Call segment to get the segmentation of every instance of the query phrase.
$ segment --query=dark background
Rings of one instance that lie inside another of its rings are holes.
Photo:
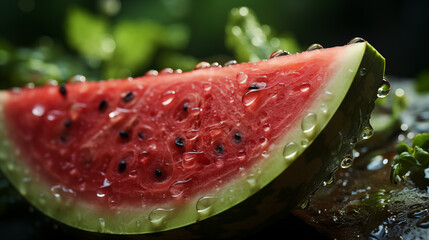
[[[269,25],[279,32],[291,32],[303,48],[315,42],[319,43],[326,47],[346,44],[352,37],[359,36],[370,42],[387,60],[386,74],[401,77],[413,78],[424,70],[429,68],[429,48],[428,44],[429,28],[429,2],[425,0],[413,0],[347,1],[339,0],[321,1],[305,0],[295,1],[267,0],[263,1],[255,0],[244,1],[209,0],[202,1],[192,0],[130,1],[123,0],[121,6],[121,11],[112,17],[112,21],[122,18],[133,19],[151,19],[166,24],[179,22],[188,25],[190,32],[189,43],[181,52],[202,59],[206,59],[217,54],[228,54],[224,41],[224,29],[230,9],[234,7],[246,6],[254,10],[261,23]],[[0,2],[0,37],[5,39],[17,46],[31,46],[40,36],[48,36],[60,43],[65,43],[64,28],[64,20],[67,8],[71,5],[81,5],[97,14],[98,1],[42,0],[5,0]]]

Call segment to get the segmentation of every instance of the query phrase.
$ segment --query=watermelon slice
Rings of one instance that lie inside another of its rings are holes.
[[[357,140],[370,134],[369,117],[384,77],[384,59],[368,42],[358,42],[344,46],[308,51],[297,54],[274,53],[271,59],[258,62],[237,64],[221,67],[205,67],[184,73],[161,71],[158,75],[153,71],[146,76],[121,80],[73,83],[64,85],[10,90],[0,92],[0,147],[1,167],[5,175],[28,201],[47,215],[73,227],[93,232],[121,234],[138,234],[164,231],[192,224],[189,228],[201,232],[206,231],[217,236],[229,231],[249,228],[294,207],[312,193],[344,163]]]

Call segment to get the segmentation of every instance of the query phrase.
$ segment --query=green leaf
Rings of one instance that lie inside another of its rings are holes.
[[[148,67],[156,52],[159,48],[174,49],[181,49],[187,45],[189,33],[185,26],[177,24],[169,26],[165,26],[152,21],[142,21],[138,22],[132,21],[122,21],[115,25],[112,33],[116,46],[115,50],[111,58],[107,60],[104,69],[104,79],[115,78],[119,78],[131,76],[137,72],[141,71]]]
[[[429,142],[429,133],[423,133],[416,135],[413,141],[413,148],[410,147],[404,143],[400,143],[396,146],[396,150],[397,154],[393,160],[390,176],[390,180],[394,185],[398,177],[404,179],[406,175],[410,172],[413,182],[417,185],[422,188],[426,188],[427,181],[424,179],[426,175],[421,173],[425,173],[429,167],[429,154],[428,150]]]
[[[402,142],[400,143],[396,146],[396,153],[399,154],[403,153],[404,152],[412,153],[413,149],[412,151],[412,148],[405,143]]]
[[[421,165],[425,165],[429,164],[429,153],[421,148],[417,146],[414,147],[415,150],[414,155],[416,159],[420,166]]]
[[[299,48],[295,38],[290,34],[284,34],[280,37],[273,37],[273,29],[266,25],[261,25],[252,11],[246,7],[239,8],[236,8],[231,10],[228,22],[225,30],[226,32],[226,46],[232,50],[238,61],[253,62],[268,58],[274,50],[283,49],[292,53],[298,52]]]
[[[417,135],[416,135],[413,141],[413,146],[417,146],[425,150],[425,151],[429,151],[429,133],[422,133]]]
[[[73,7],[68,10],[65,25],[66,34],[69,45],[82,55],[90,60],[97,61],[110,58],[110,57],[113,52],[115,44],[109,34],[109,27],[107,19],[93,14],[88,11],[78,7]]]

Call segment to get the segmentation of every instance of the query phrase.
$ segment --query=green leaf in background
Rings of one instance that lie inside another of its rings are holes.
[[[120,78],[130,76],[147,67],[154,56],[158,48],[177,49],[184,48],[188,42],[189,33],[186,27],[181,25],[164,26],[152,21],[142,21],[138,22],[132,21],[120,21],[114,28],[112,35],[116,45],[115,51],[113,53],[112,57],[107,60],[103,72],[103,78]]]
[[[95,68],[99,68],[101,72],[99,78],[104,79],[122,78],[140,74],[146,70],[153,61],[156,53],[161,49],[176,50],[180,50],[187,46],[190,34],[188,29],[185,25],[177,24],[173,24],[167,26],[151,20],[130,20],[122,19],[114,23],[110,23],[108,18],[93,14],[81,8],[75,7],[69,10],[66,22],[66,33],[69,45],[88,60],[88,64]]]
[[[2,79],[7,79],[7,81],[1,81],[1,88],[18,87],[22,87],[28,84],[36,86],[44,85],[48,81],[53,79],[59,82],[65,82],[72,76],[78,74],[88,73],[88,70],[84,67],[80,58],[73,56],[67,55],[62,48],[55,43],[50,37],[41,37],[34,47],[24,47],[14,48],[9,44],[4,41],[0,41],[0,53],[3,52],[5,60],[0,65],[0,75]]]
[[[96,62],[110,58],[115,48],[115,44],[109,33],[109,24],[106,18],[93,14],[86,10],[78,7],[71,7],[68,11],[65,26],[66,34],[69,45],[84,57],[88,58],[88,60]]]
[[[240,8],[235,8],[231,10],[228,22],[226,28],[226,45],[234,54],[238,61],[253,62],[268,58],[274,50],[282,49],[292,53],[295,53],[301,51],[295,39],[291,34],[284,34],[279,37],[274,37],[273,29],[266,25],[261,25],[252,11],[246,7],[242,7]]]

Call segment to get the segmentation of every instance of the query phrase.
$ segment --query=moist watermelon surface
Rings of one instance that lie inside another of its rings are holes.
[[[133,234],[163,231],[191,224],[224,211],[240,203],[279,176],[308,148],[333,117],[360,71],[365,56],[384,68],[384,60],[366,41],[341,47],[317,50],[273,58],[255,63],[245,63],[224,67],[203,68],[184,73],[162,73],[154,76],[95,82],[86,82],[0,92],[1,137],[2,169],[19,191],[42,212],[71,226],[90,231],[124,234]],[[372,75],[381,82],[383,71],[367,72],[361,75]]]

